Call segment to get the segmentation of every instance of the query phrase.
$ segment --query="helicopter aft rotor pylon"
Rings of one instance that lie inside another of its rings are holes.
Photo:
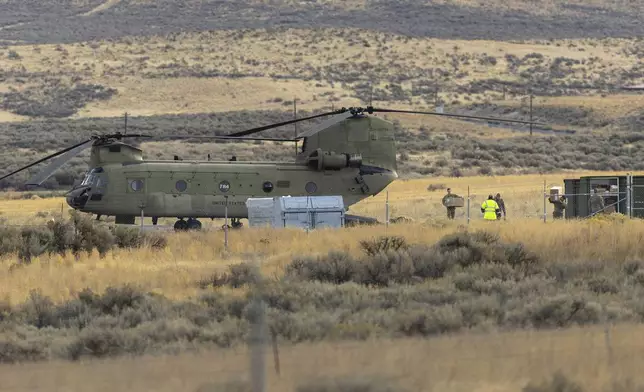
[[[541,124],[537,122],[445,113],[368,107],[345,108],[223,135],[209,135],[201,136],[179,135],[158,136],[120,133],[96,135],[20,168],[0,177],[0,181],[46,161],[54,160],[24,184],[38,187],[67,162],[91,147],[89,168],[82,182],[67,193],[66,198],[69,206],[80,211],[103,216],[116,216],[116,224],[132,224],[142,212],[156,223],[159,217],[179,217],[175,225],[176,230],[200,229],[199,218],[223,218],[227,205],[228,217],[237,220],[247,217],[246,200],[250,197],[264,197],[310,195],[342,195],[347,208],[365,198],[378,194],[398,177],[394,129],[393,123],[371,115],[375,113],[407,113],[525,124]],[[125,138],[304,142],[294,162],[243,161],[145,160],[141,149],[122,142]],[[292,138],[271,138],[250,136],[263,131],[327,116],[333,117],[315,129]]]

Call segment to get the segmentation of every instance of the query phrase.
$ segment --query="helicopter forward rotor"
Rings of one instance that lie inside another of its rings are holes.
[[[2,180],[25,170],[38,164],[53,158],[59,157],[44,169],[29,180],[25,185],[39,185],[52,175],[55,171],[67,162],[93,145],[98,144],[105,143],[113,139],[119,140],[123,138],[144,137],[151,137],[147,135],[124,135],[118,132],[114,134],[93,136],[81,142],[52,154],[45,157],[5,175],[0,178]]]

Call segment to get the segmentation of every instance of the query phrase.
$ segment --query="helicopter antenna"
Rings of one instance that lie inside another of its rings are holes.
[[[372,107],[373,93],[373,81],[370,81],[370,88],[369,103],[368,107]]]

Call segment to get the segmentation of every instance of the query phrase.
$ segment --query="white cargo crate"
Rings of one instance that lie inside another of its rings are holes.
[[[275,226],[284,227],[296,227],[313,229],[323,227],[343,227],[345,220],[345,208],[342,196],[299,196],[297,197],[281,197],[276,199],[275,218]]]
[[[245,202],[248,212],[248,217],[249,227],[273,226],[272,225],[274,214],[274,198],[250,198]]]
[[[325,227],[343,227],[345,223],[345,208],[342,196],[300,196],[296,197],[284,196],[272,198],[249,198],[246,202],[248,213],[249,226],[254,227],[270,225],[272,227],[295,227],[311,229]]]

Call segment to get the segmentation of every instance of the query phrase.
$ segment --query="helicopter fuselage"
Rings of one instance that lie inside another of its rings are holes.
[[[134,219],[142,214],[147,217],[211,218],[248,218],[246,199],[259,197],[342,195],[346,207],[379,193],[398,177],[396,171],[367,165],[330,170],[315,170],[305,164],[295,162],[179,161],[131,161],[133,162],[108,163],[91,169],[80,184],[67,195],[67,203],[73,208],[84,212],[107,216],[116,216],[117,223],[134,223]]]

